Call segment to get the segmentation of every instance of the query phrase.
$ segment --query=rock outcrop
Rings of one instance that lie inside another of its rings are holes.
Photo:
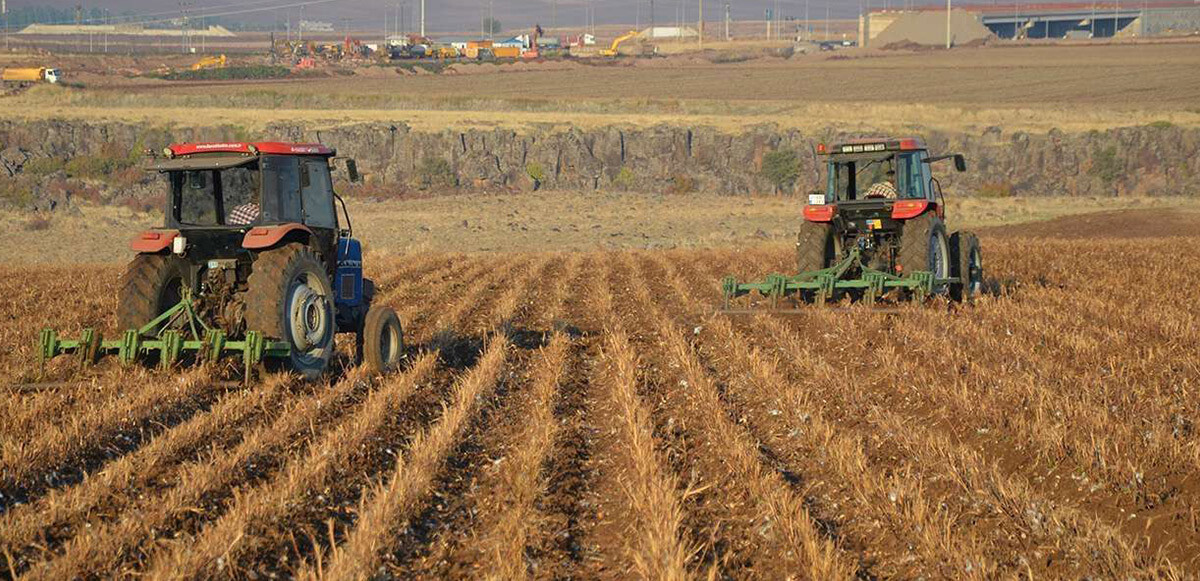
[[[355,159],[376,191],[408,191],[433,182],[435,191],[559,189],[563,190],[696,191],[735,195],[773,192],[777,188],[761,172],[765,154],[785,147],[796,151],[801,177],[783,193],[801,193],[821,186],[815,147],[820,142],[855,136],[831,130],[815,135],[757,125],[735,135],[703,127],[662,126],[647,128],[488,130],[417,132],[403,125],[362,124],[319,130],[276,124],[251,137],[238,127],[166,129],[127,124],[56,121],[25,123],[0,121],[0,190],[5,180],[20,179],[26,167],[39,158],[71,159],[145,147],[160,148],[169,142],[234,139],[320,141]],[[947,164],[938,174],[946,191],[954,194],[1029,195],[1189,194],[1200,187],[1200,130],[1158,125],[1069,134],[1053,130],[1047,134],[1007,133],[995,127],[979,134],[923,133],[934,152],[963,152],[968,158],[969,172],[956,175]],[[431,166],[450,173],[438,180],[423,179]],[[439,157],[449,163],[432,163],[428,161]],[[124,194],[111,191],[110,199]]]

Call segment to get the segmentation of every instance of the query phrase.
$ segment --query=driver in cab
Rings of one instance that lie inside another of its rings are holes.
[[[896,184],[896,173],[894,168],[889,167],[886,172],[885,180],[877,182],[870,187],[864,196],[869,199],[875,198],[894,199],[898,197],[898,190]]]

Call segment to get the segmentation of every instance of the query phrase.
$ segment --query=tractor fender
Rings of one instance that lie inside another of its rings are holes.
[[[257,226],[250,229],[244,236],[242,243],[242,248],[253,250],[260,250],[273,247],[290,234],[298,231],[303,233],[306,239],[313,234],[309,228],[301,224],[295,223],[267,226]]]
[[[154,254],[170,248],[173,241],[181,233],[177,230],[148,230],[143,232],[130,243],[130,247],[134,252],[149,254]]]

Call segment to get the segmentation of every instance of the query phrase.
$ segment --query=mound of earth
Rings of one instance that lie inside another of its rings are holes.
[[[1008,237],[1073,239],[1092,238],[1148,238],[1182,236],[1195,236],[1200,230],[1200,212],[1181,210],[1152,209],[1148,210],[1126,210],[1101,212],[1062,217],[1040,222],[984,228],[980,232],[991,236]]]

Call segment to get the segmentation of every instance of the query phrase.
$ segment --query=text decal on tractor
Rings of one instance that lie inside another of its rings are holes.
[[[353,237],[349,214],[333,187],[331,173],[342,164],[351,182],[359,180],[355,160],[336,158],[335,150],[320,144],[254,142],[176,144],[165,148],[147,169],[163,174],[168,191],[163,227],[140,234],[130,245],[135,255],[121,280],[117,317],[121,340],[105,341],[95,330],[87,329],[80,340],[63,340],[51,329],[41,333],[42,362],[66,352],[76,352],[85,364],[106,353],[118,353],[124,363],[155,359],[165,368],[182,359],[207,359],[229,354],[242,355],[247,375],[260,361],[276,361],[309,379],[323,375],[335,350],[335,333],[356,333],[359,357],[378,373],[396,368],[403,353],[402,329],[392,309],[372,303],[374,284],[363,279],[361,244]]]
[[[768,298],[773,309],[781,298],[790,296],[808,302],[824,303],[847,297],[872,303],[884,297],[922,299],[943,294],[956,301],[971,301],[982,290],[982,256],[977,237],[969,232],[947,233],[944,218],[944,198],[939,181],[932,175],[931,164],[953,158],[957,171],[967,170],[962,154],[930,157],[923,139],[913,137],[864,139],[832,144],[818,144],[817,153],[826,157],[825,191],[809,194],[796,244],[798,275],[771,274],[761,282],[742,283],[728,276],[721,283],[727,311],[733,299],[755,292]]]

